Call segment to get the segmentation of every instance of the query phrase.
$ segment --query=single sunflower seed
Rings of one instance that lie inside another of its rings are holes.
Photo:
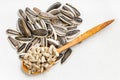
[[[8,40],[10,41],[13,46],[13,47],[18,48],[20,45],[20,43],[16,40],[10,36],[8,36]]]
[[[72,50],[70,48],[68,49],[67,50],[64,54],[64,55],[61,60],[61,64],[63,64],[68,58],[71,54],[72,52]]]
[[[82,15],[80,13],[76,8],[71,5],[67,3],[65,4],[69,6],[74,10],[74,11],[78,17],[79,16]]]
[[[61,8],[61,13],[68,17],[72,19],[74,18],[74,14],[69,11],[62,9]]]
[[[32,37],[28,37],[20,36],[19,37],[15,37],[16,40],[21,41],[28,41],[32,40]]]
[[[18,21],[18,26],[20,31],[23,35],[27,37],[32,35],[31,34],[31,33],[26,24],[24,20],[19,18]]]
[[[69,11],[74,14],[75,17],[76,15],[76,14],[74,10],[69,6],[67,5],[65,5],[61,8],[68,11]]]
[[[73,38],[77,35],[79,35],[77,34],[81,31],[77,29],[75,30],[71,30],[66,33],[66,37],[69,38]]]
[[[65,23],[70,24],[68,25],[72,25],[71,19],[66,16],[62,14],[60,14],[59,13],[58,18]]]
[[[54,15],[56,15],[60,13],[60,10],[58,9],[54,9],[48,12]]]
[[[18,36],[23,35],[21,33],[15,30],[11,29],[7,29],[6,33],[7,32],[9,34],[16,35]]]
[[[61,5],[61,3],[59,2],[57,2],[53,4],[47,9],[47,12],[51,11],[51,10],[59,8]]]
[[[35,17],[37,17],[37,14],[29,8],[27,6],[25,10],[26,14],[30,13],[28,14],[30,14]]]
[[[17,49],[17,53],[18,51],[19,53],[23,51],[25,49],[26,43],[24,43]]]
[[[22,9],[19,9],[18,11],[20,18],[23,18],[24,20],[28,20],[27,19],[26,15]]]
[[[33,31],[33,35],[37,37],[43,37],[47,36],[48,32],[47,30],[43,29],[37,29]]]

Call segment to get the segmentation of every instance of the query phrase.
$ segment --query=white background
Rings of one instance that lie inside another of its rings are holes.
[[[120,4],[119,0],[0,0],[0,80],[74,80],[120,80],[120,8]],[[59,63],[53,67],[47,72],[46,73],[34,76],[29,76],[25,74],[22,72],[21,67],[21,60],[19,60],[18,55],[15,49],[12,48],[7,39],[8,36],[5,31],[9,28],[15,29],[16,27],[16,22],[18,18],[17,12],[19,8],[24,9],[26,8],[24,7],[31,7],[29,8],[37,7],[44,11],[52,4],[56,2],[57,1],[58,1],[64,4],[66,3],[66,2],[71,4],[77,8],[81,13],[81,18],[83,19],[83,23],[78,27],[81,29],[81,33],[82,33],[87,30],[98,24],[110,19],[115,19],[115,22],[111,24],[111,25],[100,32],[78,45],[73,47],[73,52],[72,54],[66,62],[62,65]]]

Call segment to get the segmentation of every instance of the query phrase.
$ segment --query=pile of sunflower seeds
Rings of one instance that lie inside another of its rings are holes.
[[[77,37],[80,31],[77,27],[82,21],[82,19],[80,17],[80,13],[76,8],[71,5],[67,3],[64,5],[63,6],[60,2],[56,2],[48,8],[46,12],[43,12],[39,9],[35,7],[34,7],[32,11],[31,9],[27,7],[24,12],[22,9],[19,9],[19,16],[17,24],[18,28],[17,30],[9,29],[7,31],[8,34],[13,35],[14,35],[13,37],[9,36],[8,39],[17,50],[18,53],[20,53],[19,56],[23,61],[24,65],[26,66],[28,70],[28,74],[33,74],[36,72],[43,72],[49,68],[54,64],[51,63],[54,63],[61,59],[61,63],[63,63],[70,55],[72,51],[70,48],[60,53],[57,52],[56,48],[62,47],[64,45]]]

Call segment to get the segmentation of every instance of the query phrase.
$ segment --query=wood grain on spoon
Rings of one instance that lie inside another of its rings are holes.
[[[71,41],[65,45],[57,49],[57,50],[59,53],[69,48],[70,47],[71,47],[83,41],[93,35],[101,30],[110,24],[115,20],[113,19],[108,21],[107,21],[98,25],[87,31],[81,35],[79,36],[75,39]],[[26,66],[22,64],[22,67],[25,72],[28,72],[28,70]],[[39,74],[39,72],[35,72],[37,73],[33,73],[35,74]]]
[[[96,26],[82,34],[75,39],[71,41],[67,44],[57,49],[58,52],[60,53],[60,52],[65,50],[68,49],[68,48],[73,46],[79,43],[93,35],[101,30],[110,24],[115,20],[113,19],[108,21],[107,21]]]

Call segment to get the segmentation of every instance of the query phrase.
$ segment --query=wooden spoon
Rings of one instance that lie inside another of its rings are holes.
[[[81,42],[89,37],[93,35],[104,28],[110,24],[115,20],[113,19],[111,20],[109,20],[96,26],[82,34],[75,39],[71,41],[65,45],[57,49],[57,50],[59,53],[77,44]],[[28,72],[28,70],[26,66],[22,64],[22,67],[25,72]],[[35,72],[37,73],[33,73],[35,74],[39,74],[41,72]],[[54,65],[54,62],[53,63]]]

